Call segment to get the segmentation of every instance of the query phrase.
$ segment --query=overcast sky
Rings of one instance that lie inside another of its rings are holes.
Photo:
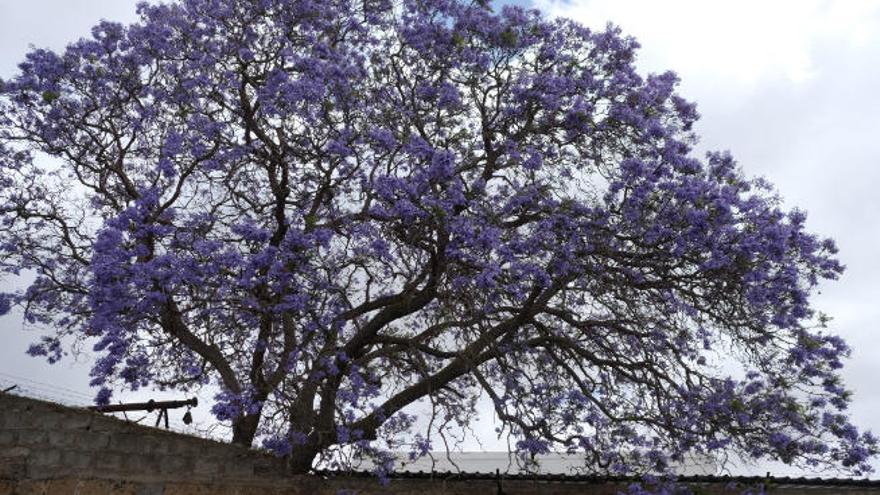
[[[843,373],[855,393],[852,410],[856,423],[880,433],[880,348],[877,329],[880,316],[880,68],[880,0],[798,1],[737,0],[723,3],[706,1],[538,0],[533,4],[549,14],[574,18],[592,27],[601,27],[611,20],[642,43],[638,64],[646,72],[674,70],[682,77],[681,95],[697,103],[702,118],[696,130],[702,137],[701,149],[730,149],[748,174],[765,176],[775,184],[788,205],[801,207],[809,212],[808,229],[837,239],[847,271],[839,281],[825,285],[815,301],[818,308],[834,317],[832,328],[849,340],[854,352]],[[0,77],[10,77],[30,45],[61,49],[65,43],[85,34],[100,19],[133,21],[135,0],[0,0]],[[33,335],[23,332],[17,315],[0,318],[0,384],[21,377],[88,394],[88,362],[66,362],[51,367],[22,354]]]

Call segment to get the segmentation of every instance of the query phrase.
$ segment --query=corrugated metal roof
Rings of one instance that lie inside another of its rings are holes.
[[[534,474],[524,473],[510,474],[479,472],[423,472],[401,472],[388,475],[392,479],[433,479],[456,480],[523,480],[555,482],[576,482],[588,484],[641,482],[645,480],[639,477],[627,476],[576,475],[564,474]],[[693,475],[676,477],[677,481],[683,483],[724,483],[763,484],[794,486],[823,486],[880,487],[880,479],[784,477]],[[353,478],[375,477],[374,473],[367,471],[340,472],[323,470],[314,473],[318,476],[333,478],[355,477]]]
[[[533,465],[526,471],[517,462],[516,458],[506,451],[465,452],[433,452],[414,461],[410,461],[407,454],[398,454],[395,470],[399,472],[455,472],[460,471],[493,473],[497,470],[508,473],[525,471],[540,474],[571,474],[583,469],[585,462],[583,455],[554,453],[535,456]],[[690,455],[681,463],[673,464],[672,470],[681,475],[712,475],[719,474],[718,464],[713,457],[702,455]]]

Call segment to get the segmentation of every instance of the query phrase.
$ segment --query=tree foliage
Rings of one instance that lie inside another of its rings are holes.
[[[741,452],[748,456],[864,471],[876,441],[850,424],[844,412],[850,397],[838,378],[846,343],[826,330],[808,301],[815,285],[842,272],[833,243],[805,231],[802,211],[785,211],[767,183],[745,177],[727,153],[693,154],[695,106],[675,94],[677,79],[671,72],[643,77],[633,67],[637,43],[612,27],[597,33],[567,19],[546,20],[537,12],[506,6],[499,11],[458,0],[183,0],[175,3],[139,6],[140,22],[127,26],[105,22],[61,53],[33,49],[14,78],[0,83],[0,265],[7,274],[32,273],[37,277],[27,290],[0,296],[0,309],[21,306],[28,322],[52,330],[29,351],[57,361],[73,342],[89,342],[98,354],[92,373],[98,402],[108,401],[114,388],[219,386],[214,414],[233,426],[233,442],[249,445],[256,440],[290,458],[294,470],[306,471],[317,456],[340,448],[378,456],[405,443],[422,456],[440,432],[460,430],[473,422],[478,397],[488,398],[517,451],[525,455],[557,450],[583,453],[587,468],[601,472],[657,471],[689,452]]]

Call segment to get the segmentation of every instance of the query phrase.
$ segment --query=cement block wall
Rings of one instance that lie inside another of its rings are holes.
[[[226,444],[143,426],[83,409],[78,409],[7,394],[0,394],[0,479],[33,482],[52,480],[116,480],[139,484],[162,484],[170,482],[253,483],[264,484],[285,477],[286,471],[283,460],[267,454]]]
[[[477,480],[443,476],[432,479],[394,479],[384,487],[375,478],[349,477],[290,476],[283,460],[261,452],[139,425],[85,410],[0,393],[0,495],[124,494],[131,495],[338,495],[414,494],[423,495],[494,495],[500,493],[496,480]],[[506,495],[610,495],[626,490],[622,484],[592,482],[529,480],[504,480],[502,488]],[[776,487],[771,493],[825,495],[844,493],[851,495],[880,494],[880,489],[845,486],[803,486],[789,485]],[[723,483],[708,483],[693,487],[698,494],[733,494]]]

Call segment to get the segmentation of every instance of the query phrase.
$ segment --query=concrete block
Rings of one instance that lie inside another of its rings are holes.
[[[233,462],[237,457],[238,452],[229,445],[220,444],[216,444],[212,442],[199,441],[197,442],[191,442],[192,447],[201,455],[220,459],[221,458]]]
[[[287,469],[286,462],[283,458],[275,457],[256,458],[252,463],[254,474],[262,478],[270,477],[273,478],[281,476],[285,474]]]
[[[218,464],[214,459],[197,457],[194,461],[193,475],[206,478],[213,478],[222,472],[222,465]]]
[[[54,411],[42,412],[34,411],[31,419],[30,424],[37,428],[47,431],[54,430],[60,430],[66,422],[70,419],[72,415]]]
[[[115,432],[126,431],[130,425],[114,418],[105,417],[103,416],[95,415],[91,416],[92,421],[87,430],[95,432]]]
[[[148,437],[134,433],[127,433],[122,432],[111,435],[108,447],[108,450],[121,453],[129,453],[145,454],[149,451],[145,447],[152,442],[147,442]]]
[[[22,457],[0,457],[0,480],[15,480],[25,478],[27,467],[26,459]]]
[[[0,416],[6,417],[5,416],[14,414],[18,415],[24,406],[24,405],[14,398],[10,398],[10,396],[4,395],[0,395]]]
[[[144,436],[140,439],[139,443],[144,453],[161,453],[165,452],[164,446],[162,441],[156,437],[150,436]]]
[[[86,451],[97,451],[106,450],[110,442],[111,434],[104,432],[89,431],[86,434],[78,435],[76,439],[76,446],[77,450]]]
[[[28,458],[28,466],[34,469],[49,468],[61,465],[61,451],[51,448],[47,448],[43,449],[37,449],[33,450]]]
[[[44,446],[48,444],[48,434],[46,431],[35,429],[17,430],[17,441],[20,446]]]
[[[62,429],[67,430],[90,430],[94,421],[95,413],[81,412],[82,413],[68,415],[61,426]]]
[[[75,472],[83,472],[90,469],[93,456],[89,453],[80,452],[75,450],[63,450],[61,453],[61,464],[69,468]]]
[[[51,447],[58,449],[63,449],[75,446],[78,442],[79,434],[75,432],[65,431],[48,431],[48,442]]]
[[[36,417],[37,415],[32,413],[31,411],[25,408],[21,408],[16,410],[8,411],[4,415],[5,420],[4,420],[6,428],[14,428],[18,429],[25,428],[31,428],[35,426],[38,421]]]
[[[9,447],[17,445],[17,431],[11,430],[4,430],[0,429],[0,446]]]
[[[160,445],[166,448],[166,452],[178,455],[192,456],[193,455],[200,455],[204,454],[204,450],[197,443],[186,437],[182,437],[180,438],[163,438]]]
[[[164,474],[180,476],[190,474],[194,468],[194,460],[190,457],[174,455],[170,455],[165,457],[161,458],[160,465],[160,472]]]
[[[122,473],[125,460],[125,455],[106,451],[93,454],[93,468],[96,473],[106,474],[115,473]]]
[[[6,448],[0,453],[0,457],[7,458],[14,458],[18,457],[25,458],[29,455],[32,449],[29,447],[18,445],[10,448]]]
[[[250,479],[254,477],[255,473],[254,467],[252,462],[243,462],[236,463],[224,463],[224,470],[223,472],[224,478],[237,479]]]
[[[142,456],[126,454],[119,454],[122,458],[121,472],[127,473],[126,475],[131,477],[131,479],[150,479],[161,472],[161,459],[153,456]]]

